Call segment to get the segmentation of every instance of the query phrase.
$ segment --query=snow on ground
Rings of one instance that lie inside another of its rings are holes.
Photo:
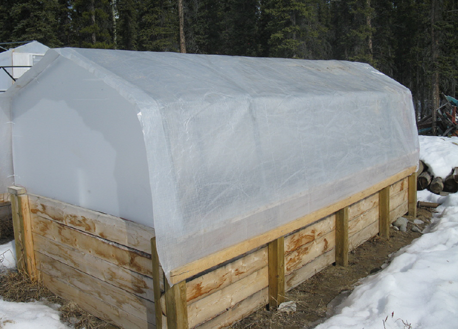
[[[419,191],[418,200],[442,203],[433,219],[433,223],[423,235],[396,253],[395,258],[383,271],[362,280],[360,284],[338,308],[338,313],[315,329],[360,328],[369,329],[410,328],[417,329],[426,328],[457,329],[458,309],[458,193],[440,197],[427,191]],[[430,169],[437,175],[445,177],[450,173],[452,168],[458,166],[458,138],[430,137],[420,136],[420,158],[433,168]]]
[[[424,235],[399,251],[388,266],[383,271],[362,280],[360,284],[338,308],[338,313],[316,328],[321,329],[353,328],[358,329],[383,329],[398,328],[407,329],[438,328],[442,329],[457,328],[458,310],[458,193],[445,196],[438,196],[422,190],[418,195],[419,200],[442,203],[432,224]],[[55,305],[47,306],[43,302],[25,303],[12,303],[0,300],[0,328],[7,329],[45,328],[50,329],[69,328],[59,321],[59,315]],[[421,158],[432,167],[433,172],[437,175],[444,177],[450,173],[452,167],[458,166],[458,138],[449,139],[441,137],[420,137]],[[3,264],[14,267],[14,254],[12,242],[8,245],[0,246],[0,254],[4,257]]]
[[[16,267],[15,251],[15,247],[14,240],[2,245],[0,245],[0,274],[3,270],[8,269],[12,269]]]

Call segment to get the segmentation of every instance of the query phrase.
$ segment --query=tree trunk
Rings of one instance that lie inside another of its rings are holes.
[[[373,59],[373,48],[372,33],[371,18],[371,14],[369,10],[371,6],[371,4],[370,0],[367,0],[366,2],[367,8],[366,23],[369,31],[368,40],[368,45],[370,61],[374,60]]]
[[[182,53],[186,53],[185,37],[184,30],[184,19],[183,4],[183,0],[178,0],[179,20],[180,40],[180,52]]]
[[[91,0],[90,8],[91,16],[91,22],[94,27],[96,25],[95,8],[94,0]],[[94,30],[92,33],[92,44],[96,45],[96,34]]]
[[[432,134],[437,136],[437,127],[436,123],[437,117],[436,109],[440,107],[439,84],[439,74],[437,64],[438,59],[439,55],[439,44],[437,34],[435,27],[437,20],[439,8],[438,7],[438,0],[432,0],[431,3],[431,48],[433,72],[432,75],[432,113]]]

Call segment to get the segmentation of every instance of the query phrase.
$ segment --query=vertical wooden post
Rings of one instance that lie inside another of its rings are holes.
[[[277,308],[285,299],[285,268],[284,241],[284,237],[282,236],[268,244],[268,273],[269,295],[269,309],[273,310]]]
[[[379,234],[381,238],[389,239],[390,235],[389,231],[390,227],[390,186],[388,186],[383,189],[379,191]]]
[[[161,296],[161,292],[160,281],[162,279],[159,260],[156,247],[156,239],[155,237],[151,239],[151,247],[152,269],[153,284],[154,294],[155,310],[156,328],[162,328],[162,309],[160,300]]]
[[[186,281],[182,281],[170,287],[167,280],[164,280],[165,292],[165,297],[167,320],[167,329],[189,329],[188,320],[187,308],[186,287]]]
[[[33,243],[31,218],[28,197],[25,188],[13,186],[8,188],[10,195],[13,221],[13,225],[16,249],[17,267],[19,272],[27,273],[34,282],[37,278],[37,273],[34,249]]]
[[[414,173],[409,176],[408,181],[408,216],[412,218],[416,218],[417,216],[417,173]]]
[[[346,207],[336,212],[336,243],[335,254],[336,264],[340,266],[348,266],[348,254],[349,250],[348,239],[348,207]]]

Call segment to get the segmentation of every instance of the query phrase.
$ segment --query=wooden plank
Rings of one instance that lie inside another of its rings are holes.
[[[264,289],[248,297],[227,310],[206,322],[197,326],[196,329],[217,329],[230,326],[230,325],[239,320],[246,317],[257,310],[265,306],[268,302],[268,288],[264,288]]]
[[[268,287],[268,267],[265,267],[238,281],[233,284],[222,289],[206,297],[188,305],[188,311],[189,327],[191,328],[209,320],[231,308],[248,297]]]
[[[32,216],[34,233],[41,235],[56,242],[67,245],[83,252],[105,260],[114,264],[150,277],[152,277],[152,267],[150,257],[151,256],[129,248],[97,237],[69,227],[51,220],[34,215]]]
[[[382,238],[389,239],[390,217],[390,188],[388,187],[380,191],[379,194],[379,233]]]
[[[398,218],[404,215],[408,212],[408,203],[406,200],[404,203],[399,206],[395,209],[391,211],[390,212],[390,223],[392,223]]]
[[[170,287],[166,279],[164,283],[165,287],[165,296],[167,320],[167,329],[185,329],[189,328],[188,321],[188,314],[186,298],[186,283],[187,282],[183,281]]]
[[[156,317],[156,326],[160,328],[162,327],[162,316],[163,314],[160,300],[161,298],[161,290],[160,283],[163,277],[163,274],[160,268],[160,264],[156,246],[156,239],[155,237],[151,239],[151,251],[152,267],[152,271],[154,290],[155,313]]]
[[[11,194],[11,202],[12,218],[14,234],[15,243],[16,257],[17,270],[21,273],[27,273],[26,254],[25,247],[26,249],[25,242],[23,222],[20,213],[20,205],[19,200],[17,196],[17,192],[10,186],[9,190]]]
[[[215,266],[259,247],[282,236],[287,235],[292,232],[318,220],[326,217],[334,213],[343,208],[348,206],[373,194],[385,187],[394,183],[409,175],[416,170],[416,167],[411,167],[363,191],[353,194],[347,198],[325,208],[320,209],[297,219],[279,227],[230,247],[197,260],[172,270],[171,269],[170,276],[171,283],[176,283],[184,280]]]
[[[354,250],[356,248],[361,244],[368,240],[374,236],[379,232],[379,224],[377,221],[370,224],[364,228],[360,231],[349,238],[349,248],[350,250]]]
[[[352,236],[374,222],[378,222],[379,218],[379,211],[378,204],[377,206],[367,211],[361,215],[355,218],[351,221],[349,223],[349,234],[350,238]]]
[[[408,214],[410,218],[416,218],[417,216],[417,177],[415,173],[411,175],[410,175],[408,179]]]
[[[286,289],[289,290],[297,286],[317,273],[329,265],[335,262],[335,251],[331,250],[324,254],[323,254],[299,269],[286,276]]]
[[[127,313],[140,318],[144,318],[149,313],[154,314],[154,303],[148,300],[136,296],[112,285],[97,279],[85,273],[79,271],[69,266],[55,260],[41,253],[37,252],[37,258],[39,262],[39,270],[45,273],[52,277],[59,278],[67,284],[72,286],[87,295],[93,297],[122,310]],[[155,319],[150,322],[155,325]]]
[[[306,227],[305,228],[285,237],[285,253],[289,253],[323,236],[330,232],[335,230],[335,215],[331,215],[317,222]]]
[[[202,276],[200,276],[187,283],[187,299],[188,303],[195,302],[209,295],[238,281],[267,266],[268,262],[267,247],[264,247],[237,260],[229,263],[221,267]]]
[[[149,277],[119,266],[87,253],[83,252],[71,247],[46,238],[38,234],[34,233],[34,238],[35,250],[47,256],[74,268],[129,292],[139,297],[154,301],[154,292],[153,279]]]
[[[5,204],[10,203],[10,197],[9,193],[5,192],[6,193],[0,193],[0,204]]]
[[[349,222],[353,220],[355,218],[361,215],[369,210],[375,208],[373,207],[378,207],[379,200],[378,199],[378,194],[374,194],[356,203],[349,206],[348,208],[349,215],[348,213],[349,221]]]
[[[281,237],[273,241],[268,244],[268,274],[269,296],[269,306],[271,310],[276,309],[285,299],[285,258],[284,245],[285,247],[284,237]]]
[[[90,210],[55,200],[31,194],[30,196],[31,212],[43,218],[50,219],[82,231],[120,244],[147,253],[151,253],[151,238],[155,236],[154,229],[140,224],[113,216]]]
[[[336,229],[335,233],[336,245],[335,250],[336,254],[335,259],[336,257],[336,264],[340,266],[348,266],[348,208],[347,206],[336,213]]]
[[[398,206],[406,201],[408,201],[408,191],[407,189],[393,195],[390,191],[390,210],[392,210],[398,207]]]
[[[393,195],[400,192],[408,189],[408,179],[407,177],[395,183],[390,186],[390,194]]]
[[[17,217],[13,221],[14,231],[18,230],[18,234],[15,233],[15,239],[17,236],[20,240],[16,244],[16,249],[22,254],[16,259],[19,259],[18,265],[18,269],[26,272],[32,281],[37,280],[37,272],[33,242],[32,231],[32,227],[28,197],[24,188],[13,186],[8,188],[9,193],[11,194],[10,198],[12,201],[12,213],[13,217]]]
[[[76,302],[80,307],[97,317],[122,328],[137,329],[152,329],[150,315],[145,314],[143,318],[136,317],[118,308],[106,303],[99,299],[86,294],[80,290],[61,281],[58,278],[50,276],[46,273],[42,273],[42,280],[44,285],[51,291],[62,298]]]
[[[292,252],[287,254],[285,258],[286,268],[286,275],[288,275],[294,271],[302,267],[314,259],[327,252],[335,248],[335,231],[332,231],[308,244],[304,245]]]

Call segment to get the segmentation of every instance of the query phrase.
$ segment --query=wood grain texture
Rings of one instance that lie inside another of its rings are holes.
[[[336,264],[340,266],[348,266],[348,254],[349,250],[348,241],[348,207],[346,207],[336,212],[336,223],[335,240]]]
[[[317,273],[329,265],[335,262],[335,253],[334,248],[326,253],[321,255],[297,270],[293,272],[286,276],[286,287],[287,291],[297,286]]]
[[[335,230],[335,214],[327,217],[296,232],[285,237],[285,254],[289,253],[323,236],[330,232]]]
[[[390,194],[394,195],[395,194],[408,189],[408,177],[405,178],[395,183],[390,186]]]
[[[349,206],[348,209],[349,215],[348,213],[349,221],[351,221],[357,217],[361,216],[364,213],[376,207],[378,207],[379,201],[378,194],[376,193],[356,203]]]
[[[139,318],[145,318],[148,313],[154,314],[154,303],[148,300],[141,298],[114,286],[64,264],[38,252],[37,253],[37,258],[39,261],[39,267],[40,271],[45,273],[54,278],[58,278],[86,295],[94,297],[123,311]],[[151,323],[156,323],[154,318]]]
[[[146,314],[141,318],[136,317],[116,307],[106,303],[101,300],[86,294],[80,290],[59,280],[59,278],[53,277],[45,273],[42,273],[43,284],[54,293],[62,298],[76,302],[79,306],[97,317],[122,328],[137,329],[151,329],[155,328],[155,325],[151,323],[151,318],[154,318],[154,313],[151,315]]]
[[[9,193],[5,192],[6,193],[0,193],[0,204],[6,204],[10,202],[10,197]]]
[[[129,292],[139,297],[154,301],[154,287],[152,278],[138,273],[122,267],[69,246],[55,241],[34,233],[34,238],[35,250],[55,260],[63,263],[76,269]]]
[[[189,329],[186,296],[186,283],[187,282],[183,281],[171,287],[169,286],[167,281],[164,282],[165,288],[165,294],[167,329]]]
[[[217,329],[229,326],[235,322],[249,315],[259,309],[265,306],[268,302],[268,288],[265,288],[248,297],[222,313],[199,325],[194,328],[203,329]]]
[[[188,305],[188,311],[189,327],[193,327],[205,322],[219,314],[224,312],[229,309],[233,308],[236,304],[244,300],[248,297],[268,287],[268,268],[265,267],[238,281],[233,284],[221,289],[206,297]]]
[[[361,192],[352,195],[347,198],[336,203],[328,207],[319,210],[290,222],[284,225],[238,244],[227,248],[172,270],[170,273],[170,279],[172,283],[177,283],[193,276],[215,266],[261,246],[282,236],[287,235],[296,230],[306,226],[320,219],[331,215],[339,210],[367,197],[388,186],[408,176],[416,170],[416,167],[411,167]]]
[[[325,253],[335,248],[335,231],[332,231],[309,243],[304,245],[297,249],[292,252],[285,255],[286,275],[288,275],[294,271],[302,267],[316,258]]]
[[[134,222],[76,206],[66,203],[36,195],[30,194],[30,200],[31,212],[43,218],[50,219],[68,226],[99,237],[105,239],[115,242],[133,249],[139,250],[149,254],[151,253],[151,246],[150,244],[151,238],[155,236],[154,229]]]
[[[390,212],[390,223],[392,223],[397,219],[400,217],[405,215],[408,211],[408,202],[406,201],[403,203],[395,209],[391,211]]]
[[[370,224],[374,222],[378,222],[379,218],[379,212],[378,203],[377,206],[365,212],[351,221],[349,223],[349,236],[352,236]]]
[[[390,224],[390,207],[391,202],[390,191],[390,187],[387,187],[379,192],[379,233],[381,237],[388,240],[390,236],[389,232]]]
[[[366,241],[378,234],[379,230],[379,225],[378,221],[375,221],[370,224],[349,238],[349,251],[353,250]]]
[[[26,250],[23,221],[20,212],[20,205],[19,200],[16,194],[11,193],[11,202],[12,218],[14,234],[15,243],[16,257],[17,270],[21,273],[27,273],[26,254]],[[12,192],[11,188],[8,189]]]
[[[32,216],[33,224],[33,232],[56,242],[66,245],[83,252],[105,260],[114,264],[150,277],[152,277],[152,266],[150,256],[124,246],[117,244],[111,242],[69,227],[51,220],[43,218],[39,216]]]
[[[268,262],[267,260],[268,256],[267,247],[264,247],[237,260],[199,277],[187,282],[187,298],[188,304],[199,300],[238,281],[267,266]]]
[[[417,216],[417,175],[415,172],[414,174],[410,175],[408,179],[408,214],[410,218],[416,218]]]
[[[154,291],[155,312],[156,318],[156,326],[160,328],[163,326],[162,321],[163,312],[161,303],[160,301],[162,293],[161,289],[160,284],[163,278],[164,277],[160,267],[159,257],[157,252],[156,239],[154,236],[151,240],[151,252],[152,268],[152,272]]]
[[[393,210],[403,203],[407,201],[408,201],[408,191],[407,189],[392,195],[394,194],[390,194],[390,211]]]
[[[285,299],[285,258],[284,245],[285,247],[284,237],[281,237],[273,241],[268,244],[268,275],[269,297],[269,306],[271,310],[276,309]]]

